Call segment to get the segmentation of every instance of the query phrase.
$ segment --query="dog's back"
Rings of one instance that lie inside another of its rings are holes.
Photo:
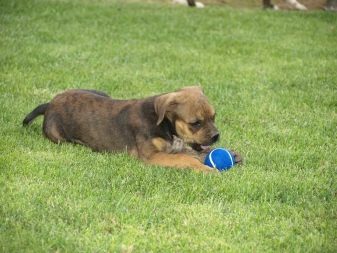
[[[127,148],[132,148],[135,142],[130,132],[129,119],[130,111],[133,107],[130,105],[135,103],[135,100],[114,100],[104,93],[95,91],[85,90],[69,90],[56,96],[48,103],[41,105],[36,108],[24,119],[23,124],[27,125],[39,115],[44,115],[43,130],[45,136],[57,144],[64,141],[82,144],[88,146],[96,151],[123,151]]]

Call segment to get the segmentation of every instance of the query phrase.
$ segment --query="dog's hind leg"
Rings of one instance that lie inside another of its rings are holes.
[[[62,125],[59,121],[57,116],[53,116],[51,117],[45,118],[44,122],[43,123],[43,132],[45,136],[53,142],[59,144],[59,143],[67,141]]]

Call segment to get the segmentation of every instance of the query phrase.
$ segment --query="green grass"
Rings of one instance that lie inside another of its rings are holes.
[[[337,47],[337,17],[334,13],[316,12],[276,12],[256,10],[237,10],[215,6],[200,10],[172,6],[168,4],[127,4],[120,1],[2,0],[0,6],[0,252],[146,252],[337,252],[337,246],[337,142]],[[89,149],[76,145],[55,145],[41,135],[41,118],[25,129],[20,125],[23,117],[38,104],[45,102],[64,89],[77,87],[103,90],[117,98],[144,97],[195,83],[201,83],[217,111],[217,124],[222,136],[219,145],[239,151],[245,157],[245,164],[220,175],[206,175],[193,172],[147,166],[123,154],[116,155],[93,153]]]

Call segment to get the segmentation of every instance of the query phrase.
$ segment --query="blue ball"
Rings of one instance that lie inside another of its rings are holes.
[[[221,148],[215,148],[217,149],[213,149],[210,153],[208,153],[205,159],[204,164],[210,167],[218,169],[220,171],[228,170],[229,169],[235,165],[235,159],[227,149]]]

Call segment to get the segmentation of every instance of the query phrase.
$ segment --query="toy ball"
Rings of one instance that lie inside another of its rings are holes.
[[[221,148],[215,148],[217,149],[213,149],[210,153],[208,153],[205,159],[204,164],[210,167],[218,169],[220,171],[228,170],[229,169],[235,165],[235,159],[227,149]]]

